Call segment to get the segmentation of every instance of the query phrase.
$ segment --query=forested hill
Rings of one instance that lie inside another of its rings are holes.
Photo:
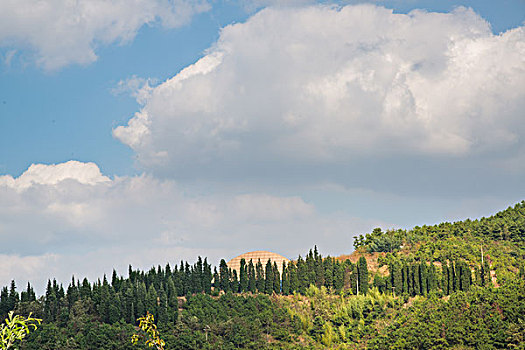
[[[383,231],[378,227],[370,233],[356,237],[353,245],[359,253],[383,252],[386,257],[379,262],[391,259],[392,255],[408,259],[441,262],[451,260],[460,260],[466,262],[472,269],[481,264],[482,256],[487,259],[500,281],[517,272],[525,259],[525,200],[489,217],[473,220],[469,219],[452,223],[448,222],[430,226],[416,227],[410,230],[391,230]]]
[[[136,319],[148,312],[154,315],[161,335],[166,342],[166,349],[432,349],[525,348],[525,201],[487,218],[413,228],[409,230],[383,230],[378,228],[355,239],[355,251],[349,259],[324,257],[315,248],[280,268],[268,261],[241,261],[239,272],[230,270],[223,259],[217,268],[200,257],[192,264],[182,261],[178,264],[153,267],[147,272],[130,267],[125,278],[114,271],[109,279],[105,276],[94,282],[73,277],[67,288],[53,280],[48,283],[45,295],[37,297],[29,283],[20,294],[14,281],[0,291],[0,316],[4,317],[11,310],[23,315],[31,314],[43,319],[43,324],[21,344],[21,349],[137,349],[130,343],[130,336],[136,329]]]

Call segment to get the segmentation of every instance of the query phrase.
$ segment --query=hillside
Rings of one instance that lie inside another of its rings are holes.
[[[73,278],[67,289],[55,281],[49,282],[45,296],[37,297],[30,286],[18,294],[15,282],[3,288],[0,297],[0,314],[4,315],[11,310],[26,315],[30,312],[44,320],[43,325],[21,344],[21,349],[134,349],[130,342],[130,336],[135,330],[136,318],[150,311],[154,315],[161,334],[167,344],[166,349],[409,349],[525,348],[525,201],[487,218],[383,232],[380,228],[356,238],[354,253],[336,258],[322,257],[316,248],[279,270],[275,264],[256,262],[241,262],[239,275],[229,269],[223,259],[217,270],[200,257],[194,265],[184,261],[178,265],[153,268],[148,271],[135,270],[130,266],[127,277],[118,276],[114,270],[110,280],[105,277],[93,283]]]

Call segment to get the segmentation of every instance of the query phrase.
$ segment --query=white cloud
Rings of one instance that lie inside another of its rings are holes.
[[[35,184],[48,185],[55,185],[60,182],[66,180],[73,180],[81,184],[87,184],[91,185],[111,181],[108,177],[102,175],[97,165],[93,163],[84,163],[76,161],[67,161],[69,162],[54,165],[36,164],[32,164],[21,176],[16,179],[9,175],[0,176],[0,186],[5,185],[19,190],[27,188]]]
[[[281,196],[258,192],[234,191],[204,195],[167,180],[159,180],[147,175],[111,179],[103,175],[95,164],[72,161],[54,165],[35,164],[18,177],[0,176],[0,287],[14,278],[20,283],[30,280],[42,288],[48,278],[56,277],[67,283],[71,275],[97,277],[115,267],[124,272],[128,264],[148,269],[152,264],[162,264],[187,259],[192,261],[198,255],[207,256],[215,263],[221,258],[233,257],[245,251],[260,249],[276,250],[292,257],[321,242],[326,250],[336,253],[348,252],[352,243],[352,234],[372,229],[377,222],[362,220],[342,215],[321,215],[313,205],[296,196]],[[332,235],[329,243],[322,240],[324,233]]]
[[[208,10],[210,6],[205,0],[101,0],[79,1],[47,0],[5,0],[0,2],[0,46],[12,46],[29,48],[35,51],[37,63],[49,71],[71,64],[89,64],[97,59],[96,52],[97,46],[110,44],[115,42],[124,43],[132,40],[143,25],[159,23],[166,28],[174,28],[188,23],[194,14]]]
[[[135,76],[119,81],[116,86],[111,91],[114,95],[127,94],[135,98],[138,103],[142,105],[146,103],[149,98],[151,93],[153,89],[153,85],[157,84],[156,78],[155,80],[150,78],[146,79]]]
[[[437,159],[458,159],[483,154],[496,157],[523,143],[525,98],[525,27],[515,28],[499,35],[493,35],[489,24],[470,9],[459,8],[450,13],[431,13],[416,11],[407,14],[395,14],[390,10],[370,5],[340,7],[322,6],[295,8],[266,8],[245,22],[224,28],[218,41],[201,60],[153,89],[145,105],[127,124],[114,129],[114,136],[134,149],[141,166],[159,174],[177,177],[216,177],[239,173],[241,177],[267,164],[269,177],[287,167],[301,169],[305,173],[319,172],[320,165],[352,164],[356,159],[368,160],[400,157],[433,157]]]

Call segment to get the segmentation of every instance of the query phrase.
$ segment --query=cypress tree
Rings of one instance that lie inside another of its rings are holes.
[[[270,259],[267,260],[265,271],[265,288],[264,290],[266,294],[272,294],[274,288],[273,286],[274,282],[273,271],[273,267]]]
[[[403,292],[403,278],[402,267],[400,263],[398,262],[394,262],[393,265],[394,272],[393,281],[394,293],[397,295],[401,295]]]
[[[454,264],[451,260],[448,269],[448,282],[449,294],[451,294],[456,291],[455,286],[455,279],[456,281],[455,274],[455,269]]]
[[[470,288],[472,277],[472,272],[469,267],[465,262],[461,262],[460,267],[460,288],[462,291],[466,291]]]
[[[349,278],[349,282],[352,293],[352,294],[357,295],[359,289],[358,286],[358,279],[359,281],[358,275],[358,271],[357,264],[355,265],[353,264],[348,267],[349,271],[350,269]]]
[[[251,259],[248,265],[248,289],[251,293],[255,293],[257,289],[256,281],[255,268],[252,260]]]
[[[117,273],[115,269],[113,269],[112,274],[112,278],[111,285],[114,289],[116,292],[120,291],[120,280],[117,275]]]
[[[203,272],[203,276],[202,280],[203,288],[204,293],[209,294],[211,294],[211,288],[213,276],[212,277],[211,265],[207,262],[207,258],[205,258],[204,261]]]
[[[237,270],[232,270],[230,267],[229,271],[230,279],[230,291],[234,293],[237,293],[239,290],[239,283],[237,274]]]
[[[304,294],[309,286],[310,285],[308,269],[306,262],[299,255],[297,262],[297,270],[298,286],[297,290],[300,294]]]
[[[214,267],[213,280],[213,286],[215,291],[219,291],[220,289],[220,277],[218,272],[217,271],[217,267]]]
[[[188,295],[192,291],[191,268],[188,262],[186,262],[184,266],[184,272],[183,285],[183,289],[184,295]]]
[[[242,258],[240,262],[239,282],[239,291],[242,292],[246,292],[248,289],[248,276],[246,262],[244,258]]]
[[[222,258],[219,265],[219,288],[225,292],[231,291],[230,290],[230,279],[229,270],[226,261]]]
[[[358,261],[358,278],[359,293],[362,294],[366,295],[368,291],[368,270],[367,263],[366,259],[362,256],[361,256]]]
[[[491,282],[490,265],[488,261],[485,258],[483,266],[484,285],[484,286],[488,286],[492,283]]]
[[[11,281],[7,304],[8,310],[14,310],[19,301],[19,295],[17,291],[16,290],[16,285],[14,280]]]
[[[146,311],[149,312],[154,315],[157,315],[157,306],[158,308],[157,301],[157,296],[158,298],[157,292],[153,284],[151,284],[148,289],[147,291],[145,303]]]
[[[403,289],[402,287],[403,294],[409,294],[409,270],[410,270],[407,264],[405,262],[405,264],[402,269]]]
[[[168,299],[167,294],[164,289],[162,285],[161,286],[158,295],[158,317],[157,319],[159,323],[164,324],[169,324],[167,323],[171,320],[170,319],[168,311]]]
[[[265,292],[265,276],[264,269],[260,260],[261,259],[259,259],[256,265],[256,284],[257,290],[260,294]]]
[[[409,268],[409,295],[413,296],[416,295],[416,288],[419,289],[419,275],[417,271],[416,265],[412,264],[411,264]]]
[[[281,292],[281,279],[278,267],[275,261],[273,263],[273,277],[274,281],[273,286],[273,290],[276,294],[280,294]]]
[[[79,291],[76,285],[74,276],[73,275],[72,280],[72,281],[69,285],[67,291],[67,293],[68,307],[71,308],[75,302],[79,299],[80,295]],[[28,293],[30,286],[28,282],[28,284]]]
[[[458,262],[454,262],[454,291],[459,291],[460,289],[461,284],[460,277],[460,269],[458,269]]]
[[[340,292],[344,287],[344,280],[345,266],[341,263],[338,261],[336,261],[334,267],[334,287],[336,291],[336,292]]]
[[[137,281],[136,288],[135,286],[136,292],[135,291],[136,297],[136,315],[137,317],[144,316],[146,313],[146,309],[145,302],[147,291],[144,281],[140,282]]]
[[[297,269],[296,265],[294,263],[290,263],[287,268],[288,270],[290,285],[289,293],[291,294],[298,291],[299,282],[298,278]]]
[[[442,265],[442,289],[444,294],[448,295],[450,294],[449,279],[449,271],[448,266],[446,262],[443,262]]]
[[[329,289],[333,288],[334,286],[334,259],[330,257],[328,257],[323,260],[324,270],[324,285]]]
[[[428,276],[427,288],[429,292],[432,290],[436,290],[437,288],[437,283],[436,268],[434,264],[432,262],[427,270]]]
[[[325,279],[323,262],[322,257],[317,251],[317,247],[315,245],[314,258],[314,263],[315,281],[315,285],[319,288],[325,284]]]
[[[290,281],[289,276],[288,269],[286,265],[285,261],[283,261],[282,266],[282,293],[283,295],[287,295],[290,294]]]
[[[0,316],[2,320],[3,320],[10,310],[9,311],[8,305],[8,301],[9,293],[8,289],[5,285],[1,290],[0,295]]]
[[[419,268],[420,278],[420,288],[421,286],[420,294],[423,295],[427,295],[428,291],[428,277],[427,266],[425,262],[421,261]]]

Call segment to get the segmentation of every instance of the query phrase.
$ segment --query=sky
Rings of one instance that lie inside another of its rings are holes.
[[[252,250],[270,250],[292,259],[316,245],[322,254],[335,256],[352,252],[353,237],[379,227],[391,229],[487,216],[525,199],[525,1],[437,1],[121,0],[64,1],[53,0],[8,0],[0,2],[0,285],[6,285],[14,278],[21,287],[29,280],[41,294],[49,277],[67,285],[72,277],[96,279],[113,271],[125,275],[129,264],[142,269],[205,257],[215,264]]]

